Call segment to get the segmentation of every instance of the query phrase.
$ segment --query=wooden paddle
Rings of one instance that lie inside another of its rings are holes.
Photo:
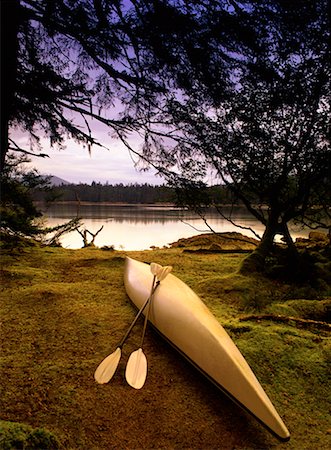
[[[140,348],[132,353],[129,358],[126,368],[125,376],[127,381],[129,385],[136,389],[141,389],[145,382],[147,375],[147,360],[142,348],[144,340],[152,299],[151,297],[145,317],[142,337],[141,341]]]
[[[121,356],[121,350],[124,344],[132,330],[137,321],[145,309],[153,295],[159,284],[159,281],[154,287],[156,276],[154,276],[152,285],[150,295],[143,305],[140,309],[123,338],[118,345],[115,351],[106,357],[99,365],[94,373],[94,377],[97,383],[104,384],[109,382],[113,376],[118,366]]]
[[[155,291],[150,295],[150,301],[148,305],[148,309],[145,315],[144,325],[143,330],[141,342],[139,349],[135,351],[130,355],[126,368],[125,376],[127,381],[129,385],[136,389],[141,389],[145,382],[147,375],[147,360],[145,355],[143,351],[143,344],[150,312],[152,304],[153,296]],[[153,263],[151,265],[151,270],[154,276],[158,280],[156,286],[158,286],[163,279],[171,272],[172,268],[171,266],[167,266],[163,267],[157,264]]]

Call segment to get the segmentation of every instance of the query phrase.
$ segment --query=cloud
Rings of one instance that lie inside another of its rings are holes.
[[[47,175],[54,175],[70,182],[77,183],[81,182],[86,183],[91,183],[92,181],[112,184],[121,183],[125,184],[132,183],[139,183],[162,184],[163,180],[155,175],[155,170],[150,170],[146,172],[138,171],[135,167],[135,162],[130,155],[129,152],[122,143],[107,136],[107,140],[103,138],[101,142],[107,142],[107,146],[110,150],[97,146],[92,147],[91,156],[87,149],[70,140],[66,142],[66,149],[62,150],[58,150],[51,147],[46,139],[41,139],[42,151],[48,154],[50,158],[45,158],[31,157],[31,161],[30,166],[37,168],[40,173]]]
[[[43,158],[31,156],[31,162],[28,166],[37,168],[41,174],[57,176],[69,182],[77,183],[81,182],[86,183],[91,183],[92,181],[112,184],[121,183],[125,184],[132,183],[140,183],[161,184],[165,181],[156,175],[155,169],[143,172],[139,171],[135,166],[137,157],[130,154],[128,150],[120,140],[112,137],[110,128],[92,119],[90,125],[93,137],[106,148],[101,147],[96,145],[92,147],[91,154],[89,154],[88,149],[78,144],[73,139],[68,139],[65,144],[65,149],[61,150],[51,147],[49,139],[43,137],[39,133],[40,143],[42,148],[41,152],[49,155],[49,158]],[[28,136],[21,131],[17,130],[12,130],[12,136],[17,143],[23,148],[29,149],[29,145]],[[130,143],[138,148],[140,143],[131,137]]]

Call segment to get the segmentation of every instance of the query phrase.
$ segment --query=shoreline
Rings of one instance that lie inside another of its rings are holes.
[[[144,203],[139,203],[117,202],[106,202],[76,201],[55,201],[50,203],[50,207],[55,206],[94,206],[98,205],[103,206],[110,206],[133,207],[150,207],[167,208],[171,208],[181,210],[189,210],[189,207],[182,207],[178,206],[174,203],[168,202]],[[238,208],[242,209],[246,207],[243,205],[238,205],[224,204],[220,207],[229,208]],[[34,201],[33,203],[37,206],[46,206],[46,203],[43,201]],[[205,209],[214,209],[214,207],[212,206]]]
[[[51,203],[51,206],[60,206],[64,205],[73,206],[93,206],[97,205],[104,206],[117,206],[142,207],[140,206],[151,207],[155,206],[160,207],[168,207],[166,208],[173,207],[178,209],[182,209],[180,207],[176,207],[175,203],[165,203],[161,202],[157,203],[137,203],[115,202],[101,202],[79,201],[80,202],[74,201],[57,201]],[[46,203],[42,201],[34,201],[34,204],[38,206],[42,206]]]

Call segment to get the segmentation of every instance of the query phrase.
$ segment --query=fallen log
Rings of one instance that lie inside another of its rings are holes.
[[[249,315],[239,318],[239,321],[253,321],[268,320],[276,322],[289,323],[293,322],[300,326],[307,327],[313,327],[324,330],[331,331],[331,324],[326,322],[313,320],[309,319],[304,319],[296,317],[282,315],[270,314],[264,314],[260,315]]]

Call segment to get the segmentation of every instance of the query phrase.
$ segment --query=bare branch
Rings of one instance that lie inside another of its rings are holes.
[[[9,145],[8,150],[16,151],[19,152],[30,155],[38,157],[42,157],[43,158],[48,157],[50,156],[44,153],[37,154],[33,152],[29,151],[18,146],[16,142],[10,138],[8,138],[8,141],[13,145]]]
[[[214,205],[218,212],[221,216],[222,217],[236,227],[240,229],[249,231],[259,240],[261,240],[261,236],[260,236],[250,227],[243,226],[236,223],[229,217],[228,216],[223,214],[221,210],[218,206]]]

